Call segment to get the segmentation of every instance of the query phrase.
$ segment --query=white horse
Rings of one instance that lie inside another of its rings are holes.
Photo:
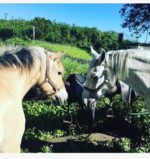
[[[107,53],[103,51],[99,54],[91,47],[92,52],[94,56],[94,58],[91,63],[91,65],[89,68],[82,96],[83,101],[86,106],[91,108],[95,106],[96,101],[103,95],[107,94],[111,89],[113,89],[116,84],[117,81],[122,81],[126,84],[130,86],[136,93],[144,99],[148,107],[148,108],[150,112],[150,50],[136,49],[121,50],[115,51],[108,51]]]
[[[24,96],[32,86],[36,84],[40,86],[44,92],[48,95],[49,98],[53,98],[54,100],[58,99],[63,102],[67,99],[67,94],[62,77],[63,79],[64,70],[63,66],[60,60],[61,54],[55,54],[45,50],[40,47],[33,46],[33,47],[24,48],[18,47],[1,47],[0,50],[0,152],[20,152],[20,146],[25,128],[25,118],[22,106],[22,100]]]

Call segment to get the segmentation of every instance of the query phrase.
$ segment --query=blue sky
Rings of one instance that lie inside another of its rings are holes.
[[[0,4],[0,18],[4,18],[4,13],[8,13],[7,19],[11,19],[12,17],[17,18],[22,18],[28,20],[30,20],[37,16],[46,18],[47,19],[54,20],[57,22],[63,22],[69,24],[74,24],[78,26],[96,27],[100,30],[105,31],[111,31],[122,32],[124,33],[126,38],[130,38],[130,34],[128,30],[129,29],[124,29],[121,27],[122,21],[119,11],[122,6],[122,4]],[[144,34],[140,41],[145,41],[145,36]],[[150,39],[147,40],[150,41]]]

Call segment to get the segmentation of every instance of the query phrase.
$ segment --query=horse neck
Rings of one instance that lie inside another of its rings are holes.
[[[109,69],[110,67],[112,71],[113,70],[111,79],[112,79],[114,85],[115,85],[117,81],[125,81],[128,75],[127,59],[128,53],[123,52],[125,53],[122,52],[122,51],[119,51],[115,52],[109,52],[107,56],[106,62],[107,62]]]
[[[39,85],[41,83],[45,80],[46,64],[46,54],[44,53],[39,52],[41,53],[39,54],[38,54],[35,56],[34,63],[35,61],[33,69],[24,76],[28,77],[25,79],[27,79],[26,81],[25,92],[24,96],[26,94],[31,87],[35,85]]]
[[[28,92],[30,88],[36,84],[38,84],[39,81],[44,80],[45,74],[44,76],[44,72],[46,68],[46,62],[44,62],[45,58],[41,60],[41,57],[37,56],[35,56],[34,59],[34,64],[32,68],[31,69],[27,68],[23,68],[21,71],[20,68],[15,67],[13,68],[1,69],[0,72],[1,76],[0,80],[1,86],[1,90],[10,96],[17,99],[19,98],[22,99],[27,92]],[[44,55],[43,56],[44,58]]]

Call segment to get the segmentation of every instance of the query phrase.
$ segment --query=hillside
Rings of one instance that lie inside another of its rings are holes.
[[[56,44],[44,41],[34,40],[23,40],[19,38],[12,38],[8,40],[5,43],[5,44],[10,45],[19,45],[28,46],[35,45],[43,47],[46,49],[48,49],[55,52],[61,52],[66,54],[72,57],[78,58],[86,60],[90,60],[91,58],[91,54],[86,51],[82,49],[78,48],[74,46],[60,44]]]

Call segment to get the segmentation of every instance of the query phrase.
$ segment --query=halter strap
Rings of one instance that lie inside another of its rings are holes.
[[[109,79],[108,76],[106,68],[105,69],[103,72],[104,76],[104,82],[97,87],[98,88],[93,89],[86,86],[84,86],[84,90],[85,89],[91,92],[96,93],[102,88],[105,84],[108,85],[108,86],[111,90],[113,87],[111,84]],[[104,63],[105,67],[107,67],[106,64],[105,62],[105,65]]]
[[[50,70],[49,65],[49,57],[47,53],[45,51],[46,57],[46,66],[45,79],[40,85],[41,86],[46,83],[48,82],[52,87],[54,91],[54,92],[49,95],[51,95],[56,94],[58,90],[58,89],[56,85],[51,79],[49,75],[49,68]]]

